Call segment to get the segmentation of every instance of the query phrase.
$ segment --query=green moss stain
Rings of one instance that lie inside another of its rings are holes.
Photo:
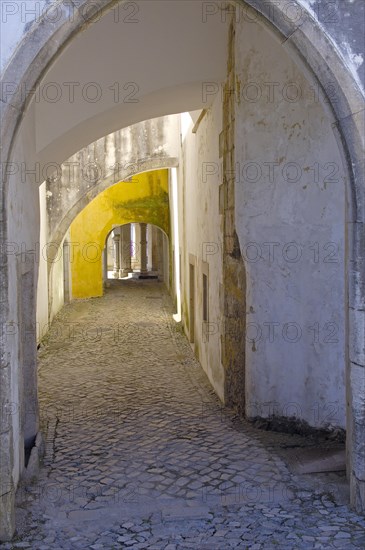
[[[144,222],[147,218],[151,224],[159,226],[167,233],[169,233],[169,198],[168,193],[164,191],[160,191],[158,195],[152,195],[128,201],[117,203],[114,207],[120,216],[133,222]]]

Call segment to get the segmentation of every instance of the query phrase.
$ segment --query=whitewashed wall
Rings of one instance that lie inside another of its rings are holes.
[[[282,47],[259,25],[240,21],[236,34],[236,59],[237,81],[240,87],[236,105],[236,223],[241,249],[247,268],[247,299],[246,370],[247,406],[249,415],[269,416],[273,414],[298,417],[315,426],[330,424],[345,427],[345,181],[346,177],[328,113],[320,102],[315,85],[306,81],[299,69],[283,51]]]
[[[21,296],[21,281],[18,269],[23,260],[21,254],[34,252],[35,261],[37,261],[37,249],[40,232],[39,182],[36,175],[27,174],[22,168],[23,166],[27,168],[34,167],[35,145],[34,127],[32,117],[32,107],[30,107],[28,120],[23,121],[22,132],[16,143],[11,160],[14,164],[14,173],[9,179],[6,201],[8,236],[9,311],[6,326],[5,346],[11,362],[11,393],[9,403],[13,411],[8,420],[12,425],[12,438],[14,458],[12,465],[12,479],[16,487],[24,465],[24,443],[22,430],[21,413],[23,384],[21,371],[19,364],[21,338],[20,336],[23,324],[23,320],[19,312]],[[37,279],[38,271],[35,264],[35,285],[37,288]],[[34,331],[36,318],[34,313]]]
[[[48,317],[48,272],[44,254],[46,250],[47,236],[47,216],[46,193],[46,185],[45,182],[39,187],[40,215],[40,226],[39,249],[39,260],[37,296],[37,340],[38,344],[47,331],[49,318]]]
[[[221,363],[220,332],[221,328],[220,293],[222,278],[221,217],[219,213],[219,186],[222,182],[221,177],[219,150],[219,135],[222,130],[222,108],[221,99],[218,95],[212,106],[201,121],[195,134],[191,133],[192,125],[187,133],[182,146],[179,176],[180,232],[182,268],[182,288],[183,322],[188,335],[189,288],[189,259],[191,254],[195,260],[195,352],[213,387],[222,401],[224,400],[224,371]],[[209,276],[209,325],[203,322],[202,284],[204,263],[208,264]]]

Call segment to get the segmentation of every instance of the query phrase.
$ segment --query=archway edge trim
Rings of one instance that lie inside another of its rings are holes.
[[[291,4],[301,12],[307,11],[300,19],[299,23],[290,22],[284,10],[286,3],[277,4],[276,0],[268,0],[264,2],[256,0],[236,0],[236,3],[250,7],[259,13],[260,22],[279,40],[286,51],[303,70],[306,76],[319,85],[321,98],[326,110],[331,112],[331,116],[339,142],[339,147],[344,152],[350,179],[348,192],[350,205],[347,217],[347,223],[365,223],[365,165],[364,161],[365,149],[365,95],[358,82],[358,77],[348,65],[336,45],[323,27],[305,8],[302,3],[295,0]]]

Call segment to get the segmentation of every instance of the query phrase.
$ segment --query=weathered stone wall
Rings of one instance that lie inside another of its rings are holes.
[[[364,3],[360,0],[298,0],[289,2],[285,0],[237,0],[236,5],[240,6],[240,11],[236,18],[240,22],[244,21],[248,22],[257,21],[255,11],[261,13],[289,37],[295,30],[302,27],[304,33],[308,31],[308,17],[314,18],[320,26],[323,36],[328,36],[330,41],[338,48],[350,72],[362,86],[364,91],[365,85],[365,56],[363,36],[365,32]],[[333,89],[329,89],[329,94],[333,93]]]
[[[245,267],[239,244],[236,225],[235,206],[235,195],[236,177],[235,173],[236,157],[235,125],[236,109],[236,88],[235,25],[232,21],[229,34],[228,63],[227,69],[228,75],[223,90],[223,134],[221,135],[223,163],[223,182],[221,188],[222,199],[223,231],[223,283],[222,292],[223,296],[222,351],[222,362],[225,372],[225,401],[227,405],[235,407],[241,413],[245,412],[245,388],[246,384],[245,375],[245,341],[244,337],[246,330],[246,278]]]
[[[232,82],[236,104],[235,160],[236,190],[235,197],[236,225],[240,248],[247,269],[247,304],[246,353],[247,415],[295,417],[317,427],[328,425],[346,427],[345,382],[345,287],[345,191],[348,184],[348,176],[331,126],[333,121],[330,112],[316,92],[314,85],[306,79],[278,42],[259,24],[240,21],[236,28],[236,82]]]
[[[2,348],[0,363],[1,382],[0,386],[1,426],[0,440],[1,456],[0,489],[4,496],[0,498],[0,523],[0,535],[9,538],[7,534],[14,529],[14,515],[13,511],[14,491],[18,483],[24,467],[24,437],[23,412],[24,400],[23,391],[25,375],[24,369],[29,367],[28,378],[34,380],[36,364],[30,360],[26,365],[22,365],[23,343],[22,331],[28,331],[28,340],[36,337],[35,316],[31,325],[26,326],[22,314],[21,303],[26,297],[35,299],[37,280],[37,269],[34,274],[33,283],[35,287],[32,295],[23,287],[19,271],[27,262],[27,257],[33,257],[35,266],[39,260],[35,245],[39,239],[39,203],[38,184],[31,175],[21,180],[18,175],[14,175],[7,181],[4,209],[7,215],[7,237],[0,239],[1,247],[1,269],[5,270],[6,276],[2,279],[2,283],[9,281],[1,301],[0,314],[4,316],[1,323],[1,333],[0,344]],[[30,167],[34,154],[33,130],[29,123],[23,126],[24,133],[14,149],[11,161],[17,162],[21,159]],[[32,305],[36,312],[36,300]]]

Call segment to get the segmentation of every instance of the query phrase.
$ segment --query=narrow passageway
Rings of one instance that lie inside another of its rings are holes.
[[[46,440],[46,455],[39,479],[34,485],[18,492],[18,520],[22,527],[15,542],[1,545],[5,548],[27,547],[39,550],[84,548],[101,549],[131,548],[172,549],[283,548],[364,548],[364,519],[349,511],[347,505],[334,503],[323,485],[293,475],[274,448],[274,442],[297,441],[294,436],[265,433],[236,418],[232,413],[223,410],[193,354],[185,337],[173,322],[171,300],[159,282],[113,281],[103,298],[75,302],[65,307],[53,324],[47,340],[39,351],[39,385],[42,425]]]

